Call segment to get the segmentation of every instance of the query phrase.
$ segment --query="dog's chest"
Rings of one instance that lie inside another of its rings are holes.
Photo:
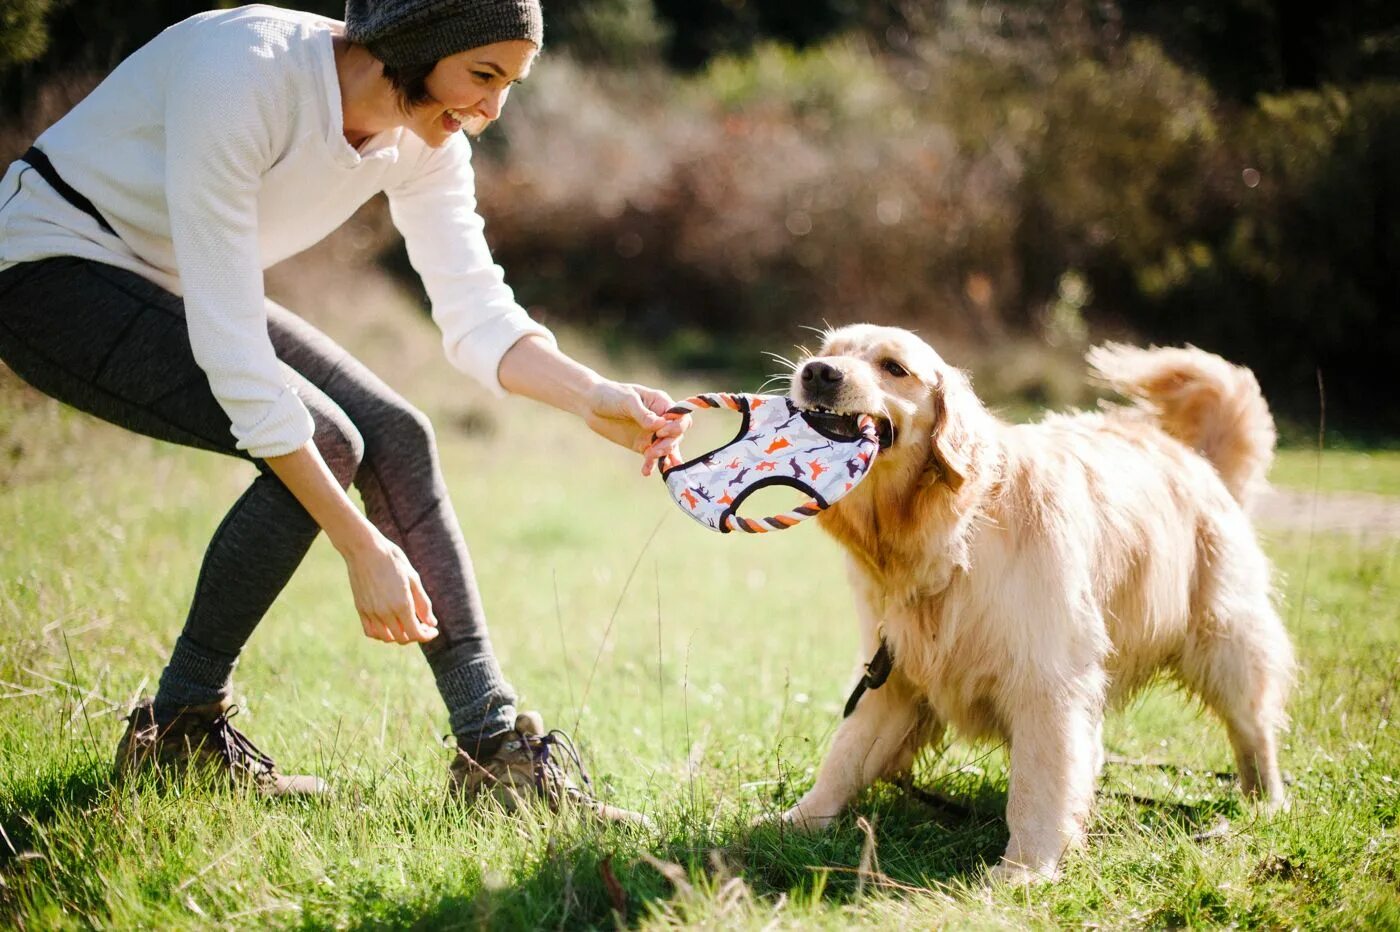
[[[997,705],[1006,688],[1005,677],[1013,675],[1007,664],[1008,651],[993,645],[999,633],[958,610],[963,603],[957,594],[958,571],[950,571],[951,583],[936,593],[924,588],[886,593],[881,633],[891,648],[895,672],[908,681],[923,697],[937,716],[970,738],[998,735],[1004,730]]]

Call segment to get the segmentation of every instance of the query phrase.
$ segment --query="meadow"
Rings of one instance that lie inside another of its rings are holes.
[[[1279,570],[1279,600],[1303,664],[1283,756],[1294,802],[1289,813],[1265,818],[1243,803],[1226,775],[1232,766],[1222,728],[1165,683],[1110,717],[1105,740],[1112,756],[1086,850],[1073,856],[1060,885],[1030,890],[985,888],[981,875],[1004,846],[1005,758],[1000,748],[956,743],[920,762],[916,781],[957,803],[935,808],[891,786],[874,788],[827,834],[809,837],[751,822],[792,803],[807,786],[835,727],[856,661],[856,633],[837,548],[813,525],[758,539],[711,535],[686,520],[631,456],[527,401],[487,402],[439,362],[418,364],[425,342],[385,330],[364,343],[370,362],[435,416],[454,500],[474,557],[501,662],[528,707],[575,735],[600,793],[652,816],[655,832],[605,830],[543,813],[513,819],[487,806],[446,806],[446,717],[417,649],[380,645],[361,636],[337,554],[321,541],[255,636],[234,678],[240,726],[287,770],[326,775],[337,793],[317,804],[282,804],[191,781],[172,789],[111,784],[110,759],[128,702],[152,689],[185,612],[205,540],[254,472],[248,464],[155,444],[91,421],[5,382],[0,408],[0,926],[46,928],[712,927],[1325,927],[1400,926],[1400,735],[1392,717],[1400,676],[1400,540],[1269,528],[1263,536]],[[1275,481],[1299,488],[1400,495],[1400,455],[1292,450],[1282,455]]]

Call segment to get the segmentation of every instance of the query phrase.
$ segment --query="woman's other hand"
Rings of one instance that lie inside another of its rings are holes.
[[[309,441],[299,449],[284,455],[267,457],[265,462],[311,515],[346,562],[355,604],[366,636],[391,643],[426,642],[436,637],[438,624],[420,578],[400,548],[387,539],[356,508],[327,467],[314,443]]]
[[[641,453],[644,459],[642,475],[651,475],[657,463],[678,447],[681,438],[689,424],[689,417],[669,418],[662,416],[675,404],[666,392],[635,384],[604,381],[595,385],[585,396],[582,415],[590,428],[598,434],[620,445]]]
[[[381,641],[402,644],[430,641],[438,635],[437,624],[430,602],[419,577],[400,548],[377,531],[361,544],[341,551],[346,563],[355,604],[366,636]]]

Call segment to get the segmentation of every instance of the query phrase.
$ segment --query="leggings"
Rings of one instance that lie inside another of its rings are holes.
[[[207,548],[185,625],[156,695],[157,710],[227,699],[232,668],[248,639],[304,557],[320,528],[264,462],[236,449],[229,419],[217,402],[190,349],[182,299],[131,272],[84,259],[60,257],[19,264],[0,273],[0,358],[35,389],[109,422],[158,439],[253,461],[260,473],[224,517]],[[333,340],[286,309],[267,302],[268,332],[289,381],[314,417],[314,443],[338,481],[359,491],[368,519],[404,552],[420,575],[439,622],[439,636],[422,648],[446,703],[458,742],[504,732],[513,726],[515,695],[503,678],[493,653],[469,555],[443,481],[433,431],[426,418]]]

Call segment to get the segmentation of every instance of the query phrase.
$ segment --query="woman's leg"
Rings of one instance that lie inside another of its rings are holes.
[[[493,654],[469,556],[444,486],[431,429],[425,418],[332,340],[289,312],[269,302],[269,331],[274,347],[316,420],[316,444],[341,484],[356,482],[372,522],[407,553],[432,600],[442,634],[423,648],[450,713],[452,730],[464,747],[509,729],[514,724],[514,693],[503,677]],[[205,375],[192,359],[180,299],[133,274],[80,259],[56,259],[22,265],[0,274],[0,357],[38,389],[113,423],[161,439],[247,458],[235,449],[229,421],[209,391]],[[302,559],[319,529],[277,478],[256,460],[262,472],[226,516],[206,552],[187,623],[161,681],[158,702],[170,706],[201,704],[226,697],[234,662],[253,630]]]
[[[112,423],[163,440],[248,459],[235,445],[228,418],[217,403],[190,351],[182,303],[177,297],[131,273],[85,260],[62,258],[29,263],[0,272],[0,357],[38,390]],[[201,705],[227,698],[232,669],[245,642],[305,555],[319,528],[281,482],[258,460],[259,475],[228,512],[207,549],[187,621],[159,686],[156,705],[162,714],[185,705]],[[346,413],[298,375],[288,373],[315,418],[315,442],[335,475],[347,486],[358,468],[364,447]]]
[[[363,461],[354,480],[369,518],[384,535],[401,547],[420,576],[439,623],[440,636],[422,646],[449,712],[452,731],[464,749],[477,750],[479,740],[509,731],[515,723],[515,694],[502,674],[492,648],[470,558],[444,482],[432,427],[429,420],[350,354],[311,325],[282,308],[269,307],[270,334],[280,357],[325,393],[348,415],[364,439]]]

